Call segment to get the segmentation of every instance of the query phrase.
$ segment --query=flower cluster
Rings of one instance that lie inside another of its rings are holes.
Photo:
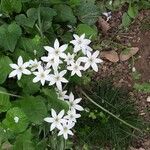
[[[80,77],[82,76],[82,72],[85,71],[90,68],[97,72],[98,70],[98,64],[103,62],[99,57],[98,59],[99,53],[99,51],[91,52],[93,51],[91,47],[89,46],[91,42],[91,40],[85,38],[85,34],[79,36],[75,34],[73,35],[74,39],[74,40],[70,41],[70,44],[74,46],[73,47],[70,51],[69,44],[60,45],[60,42],[56,39],[53,47],[48,46],[44,46],[44,48],[47,52],[46,56],[42,56],[40,60],[34,59],[35,60],[30,60],[27,62],[23,62],[23,57],[19,56],[17,64],[10,64],[10,68],[14,69],[9,75],[9,77],[13,77],[17,76],[17,79],[20,80],[23,74],[28,75],[32,75],[30,74],[34,74],[33,83],[40,82],[43,87],[47,82],[49,86],[54,86],[58,95],[59,100],[66,100],[69,105],[69,110],[66,116],[64,110],[60,111],[59,115],[52,108],[51,113],[52,117],[48,117],[44,119],[47,122],[51,123],[51,129],[50,127],[51,132],[56,127],[59,131],[58,135],[63,135],[66,140],[68,138],[68,134],[72,135],[73,134],[71,130],[74,126],[76,121],[76,119],[80,117],[80,114],[77,114],[77,111],[81,111],[84,109],[78,104],[81,100],[81,98],[75,99],[73,93],[70,93],[70,95],[67,95],[67,91],[63,91],[65,86],[64,85],[69,81],[65,78],[71,75],[72,76],[76,75]]]

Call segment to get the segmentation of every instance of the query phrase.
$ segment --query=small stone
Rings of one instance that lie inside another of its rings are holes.
[[[150,96],[147,97],[147,102],[150,102]]]
[[[134,66],[132,69],[132,72],[135,72],[136,70],[136,68]]]

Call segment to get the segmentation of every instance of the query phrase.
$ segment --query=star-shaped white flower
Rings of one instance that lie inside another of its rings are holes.
[[[84,70],[89,69],[87,68],[92,67],[93,70],[97,72],[98,70],[98,66],[97,65],[98,63],[102,63],[104,61],[98,58],[99,54],[99,51],[95,51],[92,55],[90,52],[87,52],[87,57],[81,57],[80,56],[79,61],[81,61],[85,63]]]
[[[53,70],[58,70],[59,64],[62,64],[62,61],[59,59],[55,59],[53,55],[49,54],[48,56],[41,57],[41,60],[47,63],[46,66],[47,70],[48,69],[52,66]]]
[[[37,69],[39,68],[37,67],[41,65],[41,61],[37,61],[37,59],[33,59],[35,60],[30,60],[29,62],[29,66],[31,69],[31,71],[35,71]]]
[[[81,62],[77,60],[75,63],[71,63],[71,66],[68,66],[67,69],[71,71],[71,76],[75,75],[75,74],[79,76],[80,78],[82,76],[81,71],[84,70],[83,66],[79,65],[81,64]]]
[[[83,107],[78,104],[78,102],[79,104],[82,99],[83,98],[80,98],[74,99],[74,96],[72,92],[71,92],[69,96],[69,98],[68,105],[69,103],[70,110],[74,110],[83,111],[84,110]]]
[[[69,53],[68,53],[65,60],[63,61],[67,62],[67,65],[71,65],[69,64],[74,63],[74,59],[75,55],[73,53],[72,55]]]
[[[32,73],[27,69],[25,68],[29,67],[29,62],[27,62],[23,63],[23,60],[21,56],[19,56],[18,60],[18,64],[10,64],[10,67],[14,69],[9,75],[9,78],[16,76],[17,76],[18,80],[20,80],[22,76],[22,74],[30,75]]]
[[[75,124],[71,122],[67,123],[63,123],[63,127],[62,125],[59,129],[60,130],[58,134],[58,136],[63,135],[63,137],[67,140],[68,139],[68,135],[73,135],[73,132],[69,129],[72,129],[73,128]]]
[[[66,95],[67,91],[65,91],[57,90],[56,88],[56,92],[58,96],[58,99],[63,100],[70,98],[68,97],[70,96]]]
[[[73,35],[74,37],[76,39],[69,42],[72,43],[74,46],[74,52],[76,53],[81,50],[82,50],[83,54],[85,54],[86,56],[87,51],[92,51],[92,49],[89,45],[91,42],[91,40],[87,39],[85,39],[85,34],[83,34],[80,36],[79,36],[75,34]]]
[[[50,75],[49,79],[50,83],[49,85],[53,85],[56,84],[56,85],[58,89],[58,90],[62,90],[62,83],[66,83],[69,81],[67,80],[63,77],[66,73],[68,71],[64,70],[60,72],[56,71],[54,71],[54,74],[50,74]]]
[[[66,116],[63,117],[68,120],[70,121],[68,122],[76,122],[76,119],[81,117],[81,115],[76,113],[75,109],[70,110],[68,111]]]
[[[57,38],[54,43],[54,48],[49,46],[44,46],[45,50],[46,50],[50,53],[48,54],[54,55],[52,56],[56,59],[56,63],[60,57],[61,58],[65,59],[66,58],[66,54],[64,53],[65,51],[68,47],[68,46],[69,45],[65,44],[61,46],[60,45],[59,41],[58,40]]]
[[[52,123],[50,128],[50,132],[51,131],[56,128],[58,129],[62,128],[62,123],[65,123],[66,121],[64,118],[63,120],[64,112],[65,114],[64,110],[60,111],[58,115],[57,114],[54,109],[51,109],[51,113],[52,117],[48,117],[44,118],[44,121],[49,122],[47,123]]]
[[[33,72],[34,75],[36,76],[33,80],[34,84],[35,83],[40,81],[43,86],[44,86],[45,82],[48,81],[49,81],[49,74],[51,70],[50,69],[48,70],[44,70],[44,69],[41,65],[39,66],[38,67],[38,71],[37,72]]]

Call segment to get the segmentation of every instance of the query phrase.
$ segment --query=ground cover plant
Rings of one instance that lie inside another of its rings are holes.
[[[113,12],[120,8],[125,8],[121,18],[121,23],[117,29],[117,33],[120,31],[127,31],[129,27],[142,9],[149,9],[150,5],[149,1],[145,0],[115,0],[113,1],[91,0],[0,0],[0,95],[0,149],[27,150],[48,150],[83,149],[87,150],[98,149],[115,149],[119,150],[126,149],[132,144],[132,139],[137,139],[137,136],[143,135],[143,128],[148,128],[139,118],[134,103],[129,95],[129,92],[122,88],[118,88],[114,86],[111,80],[103,81],[97,78],[99,71],[103,66],[105,60],[100,51],[104,49],[115,48],[120,48],[125,55],[130,54],[132,58],[132,64],[134,59],[131,53],[133,49],[130,45],[124,45],[116,42],[112,36],[103,39],[109,30],[109,26],[108,22],[111,20]],[[134,88],[140,91],[149,92],[149,83],[135,83]],[[136,81],[142,76],[133,70],[133,77]]]

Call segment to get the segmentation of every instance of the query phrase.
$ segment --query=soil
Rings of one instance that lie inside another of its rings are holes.
[[[147,102],[147,97],[150,96],[150,93],[145,93],[136,91],[133,87],[136,82],[133,78],[133,73],[132,69],[134,66],[137,71],[137,72],[141,74],[140,80],[138,80],[138,83],[150,82],[150,29],[149,31],[150,27],[146,30],[145,25],[150,25],[150,14],[150,10],[144,10],[146,11],[141,11],[136,19],[127,32],[123,31],[117,31],[118,27],[121,23],[122,11],[115,12],[112,14],[112,18],[109,22],[110,28],[107,34],[106,33],[104,39],[106,39],[111,36],[113,39],[117,39],[118,35],[120,37],[118,43],[124,45],[131,45],[131,47],[137,47],[140,49],[137,55],[134,56],[134,62],[132,58],[126,61],[114,63],[107,60],[104,60],[104,62],[100,67],[99,71],[96,75],[97,80],[107,78],[107,77],[112,79],[114,85],[122,88],[129,91],[132,97],[134,98],[136,106],[140,116],[142,117],[143,121],[148,123],[150,120],[150,102]],[[143,137],[133,142],[133,144],[130,149],[133,150],[150,150],[150,135],[147,131]],[[118,48],[117,52],[119,53],[120,51]]]

